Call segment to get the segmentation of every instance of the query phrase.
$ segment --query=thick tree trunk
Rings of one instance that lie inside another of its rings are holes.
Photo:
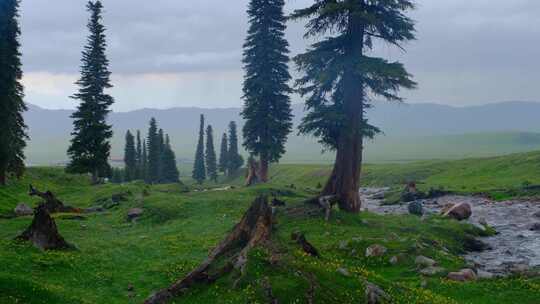
[[[253,248],[269,240],[272,232],[272,209],[269,205],[266,197],[258,197],[252,204],[239,223],[233,229],[227,237],[211,252],[206,260],[184,278],[176,282],[169,287],[159,291],[145,300],[144,304],[157,304],[168,303],[175,297],[182,295],[197,283],[211,283],[234,269],[238,269],[243,273],[249,251]],[[222,257],[231,257],[224,261],[216,261]]]
[[[264,183],[268,182],[268,178],[269,162],[267,158],[263,156],[261,156],[260,160],[260,164],[259,177],[261,182]]]
[[[356,213],[360,211],[361,203],[359,193],[359,183],[363,149],[362,134],[361,130],[363,123],[364,99],[365,97],[362,84],[362,79],[358,76],[357,67],[352,63],[358,60],[363,54],[364,27],[358,17],[351,15],[349,18],[348,36],[350,40],[348,44],[349,47],[345,50],[350,60],[351,64],[345,67],[343,78],[343,96],[345,120],[339,135],[336,158],[332,174],[322,192],[322,195],[333,195],[339,200],[339,207],[343,210]]]
[[[45,204],[40,204],[35,211],[33,220],[31,224],[17,239],[32,242],[37,247],[43,250],[54,250],[71,249],[74,247],[66,242],[63,237],[59,233],[55,221],[50,215]]]
[[[4,168],[0,168],[0,186],[5,186],[6,184],[6,170]]]

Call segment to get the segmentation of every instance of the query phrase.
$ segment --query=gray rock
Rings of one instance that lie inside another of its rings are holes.
[[[395,265],[399,263],[399,258],[396,256],[392,256],[389,260],[390,264]]]
[[[445,272],[445,269],[441,267],[434,266],[430,266],[419,271],[420,273],[421,274],[427,276],[432,276]]]
[[[33,210],[31,207],[24,203],[19,203],[14,209],[15,214],[18,216],[26,216],[33,215]]]
[[[463,269],[458,272],[450,272],[447,277],[449,279],[455,281],[465,282],[468,281],[474,281],[478,278],[477,277],[476,273],[471,269]]]
[[[411,214],[419,216],[422,216],[424,213],[423,203],[420,201],[413,201],[408,204],[408,212]]]
[[[383,290],[378,286],[372,283],[366,281],[365,284],[366,284],[365,293],[366,299],[368,304],[380,304],[389,302],[391,299],[389,295]]]
[[[338,267],[337,272],[344,276],[349,277],[350,275],[349,271],[347,269],[343,268],[339,268]]]
[[[486,271],[481,270],[477,270],[477,277],[480,279],[492,279],[496,276],[494,274]]]
[[[130,222],[134,221],[141,216],[144,212],[144,210],[140,208],[133,208],[129,210],[127,214],[127,220]]]
[[[449,210],[444,213],[444,217],[445,216],[455,219],[459,221],[467,219],[472,215],[472,210],[470,204],[466,203],[459,203],[449,208]]]
[[[366,248],[365,256],[368,257],[378,257],[382,256],[387,252],[387,248],[383,246],[378,244],[374,244]]]
[[[540,231],[540,222],[536,222],[538,223],[534,223],[530,226],[529,230],[532,231]]]
[[[417,256],[415,260],[415,264],[419,266],[426,267],[431,267],[436,265],[437,263],[436,261],[430,258],[423,256]]]

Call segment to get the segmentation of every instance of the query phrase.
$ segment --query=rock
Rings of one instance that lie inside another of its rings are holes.
[[[133,208],[129,210],[127,214],[127,221],[130,222],[134,221],[141,216],[144,212],[144,210],[140,208]]]
[[[444,213],[444,217],[445,216],[455,219],[459,221],[464,220],[469,218],[472,214],[471,206],[467,203],[459,203],[450,208],[449,210]]]
[[[540,222],[536,222],[538,223],[534,223],[530,226],[529,230],[532,231],[540,231]]]
[[[365,284],[366,284],[365,293],[366,299],[368,304],[380,304],[390,302],[390,296],[385,292],[380,287],[376,285],[366,281]]]
[[[437,263],[436,261],[430,258],[423,256],[417,256],[415,260],[415,264],[419,266],[427,267],[431,267],[436,265]]]
[[[390,264],[395,265],[399,263],[399,260],[397,256],[392,256],[389,260]]]
[[[14,209],[15,214],[18,216],[28,216],[33,215],[33,210],[31,207],[24,203],[19,203]]]
[[[473,237],[471,237],[465,239],[463,245],[465,250],[469,252],[481,252],[487,250],[492,249],[490,245],[480,240]]]
[[[480,279],[492,279],[496,276],[494,274],[486,271],[481,270],[477,270],[477,277]]]
[[[458,272],[450,272],[447,277],[449,279],[455,281],[465,282],[468,281],[473,281],[477,279],[477,276],[475,272],[471,269],[463,269]]]
[[[421,201],[413,201],[408,204],[408,211],[409,213],[414,215],[421,216],[424,214],[424,210],[423,205]]]
[[[434,266],[430,266],[419,271],[422,275],[429,276],[433,276],[441,273],[445,271],[445,269],[441,267]]]
[[[350,275],[349,271],[347,269],[343,268],[339,268],[338,267],[337,272],[344,276],[349,277]]]
[[[478,221],[479,224],[485,227],[489,226],[488,225],[487,220],[484,218],[480,218]]]
[[[524,274],[528,272],[529,272],[530,268],[529,265],[525,264],[513,264],[509,269],[509,270],[511,273],[520,274]]]
[[[455,204],[450,203],[443,205],[443,206],[441,210],[441,214],[443,214],[443,215],[455,206]]]
[[[378,244],[374,244],[366,248],[365,256],[368,257],[379,257],[383,255],[387,252],[387,248],[383,246]]]

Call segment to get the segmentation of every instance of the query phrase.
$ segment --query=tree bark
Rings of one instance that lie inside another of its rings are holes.
[[[266,156],[261,156],[260,161],[260,165],[259,176],[261,183],[266,183],[268,182],[268,178],[269,162]]]
[[[37,247],[43,250],[54,250],[71,249],[75,247],[66,242],[64,238],[59,233],[55,221],[50,215],[45,204],[43,203],[38,206],[35,211],[33,220],[31,224],[17,239],[25,241],[30,241]]]
[[[170,287],[161,290],[151,296],[145,300],[144,304],[160,304],[170,302],[173,298],[181,295],[197,283],[211,283],[234,269],[238,269],[243,273],[249,251],[253,248],[269,240],[272,232],[272,208],[269,206],[267,197],[258,197],[252,204],[239,223],[233,229],[227,237],[211,252],[206,260],[184,278],[174,283]],[[224,263],[217,262],[217,259],[224,256],[232,256]]]
[[[45,192],[42,192],[38,190],[31,185],[29,185],[29,196],[37,196],[44,200],[43,201],[42,205],[46,208],[49,213],[57,213],[61,212],[70,213],[81,213],[83,210],[69,206],[64,205],[63,202],[56,198],[56,197],[53,193],[49,191]]]
[[[344,109],[345,119],[343,127],[339,134],[336,157],[332,173],[327,183],[322,192],[322,195],[333,195],[338,199],[340,209],[350,212],[356,213],[360,212],[361,204],[359,193],[359,185],[362,157],[363,144],[361,128],[363,124],[364,100],[365,97],[361,78],[357,74],[352,64],[345,67],[343,78],[343,85]],[[350,59],[351,63],[361,57],[363,53],[364,27],[357,17],[351,15],[349,18],[349,27],[348,31],[349,41],[348,46],[345,51]]]
[[[0,186],[5,186],[6,184],[6,171],[5,169],[0,167]]]

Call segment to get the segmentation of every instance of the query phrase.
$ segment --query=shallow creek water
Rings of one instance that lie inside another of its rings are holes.
[[[423,200],[424,209],[427,215],[439,213],[445,204],[466,202],[472,206],[472,217],[465,222],[480,226],[484,222],[495,229],[498,234],[494,236],[481,238],[481,240],[489,245],[491,249],[480,252],[469,253],[464,256],[466,260],[475,264],[477,268],[496,274],[504,275],[514,271],[522,271],[534,267],[540,267],[540,231],[531,231],[530,227],[535,223],[540,223],[540,217],[534,215],[540,211],[540,202],[514,200],[499,202],[494,202],[482,197],[449,195],[435,199]],[[382,205],[381,195],[389,189],[381,188],[361,188],[360,193],[365,207],[368,211],[380,214],[408,214],[407,204],[395,205]]]

